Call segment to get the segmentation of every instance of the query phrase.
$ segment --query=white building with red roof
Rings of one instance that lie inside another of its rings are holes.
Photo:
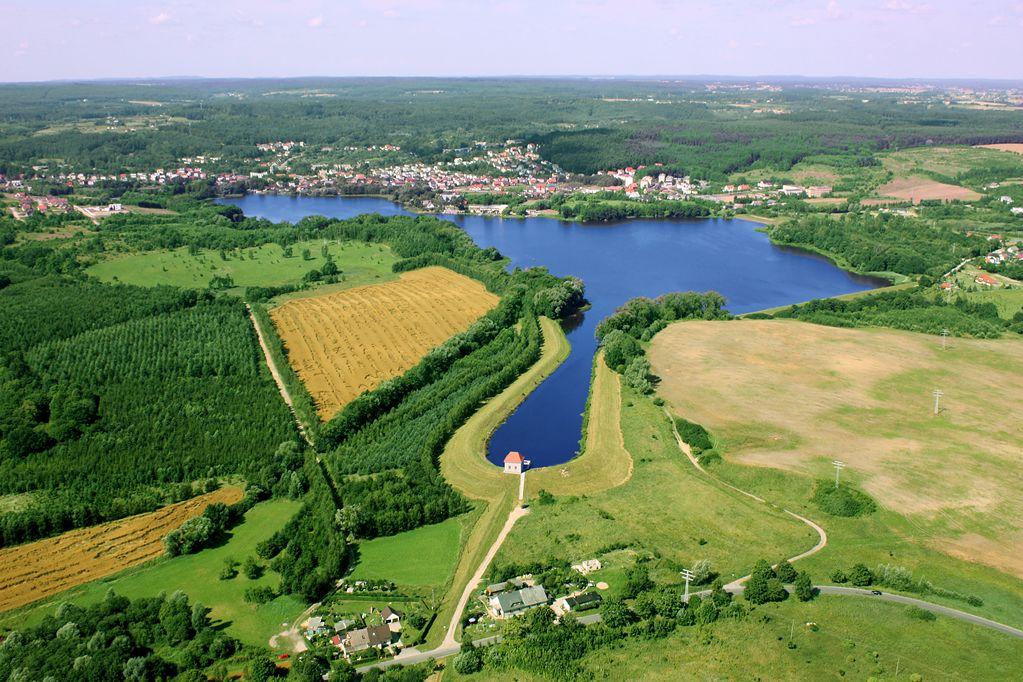
[[[526,460],[519,452],[513,451],[508,453],[504,459],[504,473],[515,474],[521,474],[525,468],[529,466],[529,460]]]

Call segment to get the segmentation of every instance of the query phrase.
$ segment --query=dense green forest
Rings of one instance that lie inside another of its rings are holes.
[[[0,85],[0,173],[13,173],[38,163],[57,160],[78,170],[123,171],[173,166],[182,156],[219,156],[222,166],[258,162],[257,143],[279,140],[302,140],[311,146],[399,144],[403,152],[430,161],[451,159],[478,140],[519,139],[541,143],[545,157],[571,172],[592,173],[600,169],[659,162],[676,166],[696,177],[717,179],[739,170],[768,167],[784,170],[809,155],[831,152],[867,156],[874,151],[927,144],[965,144],[1023,140],[1023,125],[1013,111],[980,111],[946,106],[937,93],[918,103],[908,103],[898,94],[873,93],[868,100],[854,99],[825,86],[789,88],[769,94],[760,114],[746,110],[752,95],[741,91],[709,91],[701,81],[522,79],[316,79],[258,80],[215,80],[126,83]]]
[[[0,430],[0,494],[28,493],[31,501],[26,508],[0,515],[0,544],[7,545],[148,510],[192,495],[204,479],[239,474],[268,488],[277,482],[264,480],[259,471],[281,442],[295,438],[294,428],[262,361],[244,307],[239,300],[166,290],[102,285],[51,276],[10,286],[0,292],[7,313],[0,320],[0,336],[8,341],[0,372],[0,394],[4,407]]]
[[[907,275],[925,274],[939,277],[966,258],[983,254],[988,250],[988,241],[982,236],[969,236],[961,231],[943,227],[935,227],[919,221],[895,215],[852,214],[840,219],[824,216],[806,216],[784,222],[771,228],[769,233],[774,242],[807,248],[832,257],[840,264],[861,272],[891,272]]]
[[[885,292],[848,299],[823,299],[789,307],[775,313],[773,317],[798,319],[819,324],[842,327],[885,327],[932,334],[938,334],[947,329],[952,335],[979,338],[995,338],[1007,332],[1023,333],[1023,319],[1009,320],[1000,317],[997,306],[992,302],[981,303],[973,302],[961,297],[950,303],[931,291],[922,289]],[[756,318],[764,315],[750,315]]]

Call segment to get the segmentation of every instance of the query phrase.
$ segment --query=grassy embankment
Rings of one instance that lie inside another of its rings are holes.
[[[799,564],[824,583],[833,570],[857,563],[898,565],[939,586],[983,598],[983,607],[973,607],[960,600],[932,599],[1019,627],[1023,622],[1023,566],[1015,549],[1023,537],[1020,502],[1021,472],[1017,455],[1023,444],[1018,425],[1023,419],[1023,341],[951,339],[945,352],[936,337],[884,329],[841,329],[780,320],[719,323],[689,322],[671,326],[655,338],[650,353],[655,372],[662,377],[660,391],[677,413],[702,424],[711,432],[726,461],[711,468],[714,474],[818,521],[829,532],[829,546]],[[857,519],[828,516],[810,503],[814,480],[833,477],[832,459],[846,461],[842,480],[865,489],[880,505],[878,512]],[[942,413],[934,416],[931,391],[938,386],[945,391]]]
[[[568,355],[570,347],[559,323],[541,317],[544,341],[542,358],[504,391],[486,404],[458,430],[449,442],[441,458],[442,473],[455,488],[478,503],[469,516],[472,525],[462,544],[457,566],[437,622],[442,625],[432,632],[427,644],[434,645],[444,637],[443,624],[447,623],[462,591],[501,529],[510,511],[516,504],[518,478],[504,474],[485,459],[486,443],[493,432],[536,386],[552,373]],[[631,473],[631,460],[621,445],[615,405],[620,400],[617,377],[600,362],[593,382],[584,452],[565,466],[535,470],[527,474],[527,493],[542,488],[562,494],[588,494],[621,484]]]
[[[793,600],[760,606],[744,620],[723,620],[695,631],[689,628],[666,639],[629,639],[623,646],[595,651],[582,659],[582,667],[596,679],[675,680],[769,679],[774,680],[838,679],[911,679],[915,673],[926,679],[1006,680],[1017,676],[1023,645],[1018,639],[983,628],[940,616],[934,622],[913,618],[907,606],[863,599],[828,596],[804,604]],[[469,677],[459,676],[450,665],[441,676],[445,682],[464,679],[485,682],[511,679],[510,671],[487,668]],[[512,676],[520,682],[538,682],[545,679],[515,670]]]
[[[282,596],[265,605],[256,605],[245,602],[243,597],[245,589],[252,586],[276,586],[280,580],[275,572],[268,570],[258,580],[251,580],[240,574],[231,580],[218,580],[226,559],[230,557],[240,562],[249,556],[255,556],[255,545],[282,527],[299,508],[299,502],[288,500],[271,500],[257,505],[248,512],[243,523],[235,527],[224,544],[190,555],[172,558],[160,557],[140,567],[124,571],[113,576],[78,587],[50,598],[0,616],[0,627],[14,627],[37,623],[62,602],[91,603],[101,600],[109,589],[132,599],[183,590],[193,602],[201,602],[212,609],[211,618],[225,625],[228,633],[249,644],[265,646],[271,636],[281,630],[281,622],[289,622],[305,608],[303,601],[291,596]]]
[[[292,256],[285,258],[281,245],[270,243],[255,247],[225,251],[223,259],[217,250],[201,249],[194,256],[184,247],[173,250],[162,250],[114,257],[91,266],[87,272],[103,281],[149,286],[164,284],[186,288],[205,288],[214,276],[230,276],[237,287],[297,284],[308,271],[321,268],[326,261],[320,252],[325,241],[313,240],[292,244]],[[385,281],[397,277],[390,268],[397,259],[387,245],[352,242],[327,241],[328,252],[345,277],[343,282],[318,289],[318,293]],[[307,261],[302,255],[307,249],[310,257]]]

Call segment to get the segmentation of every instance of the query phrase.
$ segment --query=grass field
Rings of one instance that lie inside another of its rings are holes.
[[[759,606],[747,619],[719,621],[702,629],[686,628],[667,638],[649,640],[629,639],[624,645],[594,652],[582,659],[583,669],[597,679],[658,680],[760,680],[887,679],[910,680],[915,673],[925,680],[1004,680],[1018,677],[1019,663],[1023,658],[1023,641],[1002,634],[941,616],[934,622],[913,619],[907,606],[856,598],[828,596],[804,604],[791,599],[783,603]],[[482,673],[463,678],[483,681],[515,679],[524,682],[545,679],[520,672],[485,668]],[[463,679],[449,665],[442,678],[446,682]]]
[[[740,323],[687,323],[674,325],[655,337],[650,355],[656,373],[663,378],[659,391],[679,413],[708,427],[732,462],[773,467],[817,478],[832,475],[830,462],[838,457],[847,463],[846,479],[857,482],[885,507],[905,519],[902,530],[923,545],[1021,577],[1023,566],[1017,549],[1022,541],[1023,483],[1018,455],[1023,447],[1023,400],[1023,341],[1012,339],[992,341],[953,339],[947,352],[936,337],[888,330],[848,330],[788,321],[744,321]],[[944,390],[941,414],[932,414],[934,388]],[[777,477],[772,484],[779,491],[788,486]]]
[[[653,567],[666,577],[676,578],[678,568],[706,558],[727,581],[744,575],[758,558],[783,559],[815,545],[817,537],[805,526],[776,511],[726,489],[696,471],[678,449],[665,414],[649,399],[623,386],[621,408],[621,427],[625,447],[634,462],[632,475],[625,483],[599,492],[589,492],[584,496],[560,494],[552,504],[532,504],[532,513],[517,524],[495,560],[503,563],[560,558],[574,562],[600,556],[606,565],[630,564],[636,553],[656,557]]]
[[[211,617],[225,625],[229,633],[249,644],[265,646],[270,636],[281,630],[281,623],[290,620],[304,610],[304,604],[293,596],[280,597],[267,604],[258,606],[244,602],[243,593],[247,587],[258,585],[276,586],[279,577],[270,569],[258,580],[250,580],[241,574],[229,581],[218,580],[220,572],[228,556],[242,562],[247,556],[254,556],[256,544],[282,527],[299,508],[299,502],[288,500],[273,500],[256,505],[248,512],[243,523],[233,529],[227,542],[220,546],[204,550],[196,554],[171,558],[161,557],[145,565],[124,571],[112,577],[86,584],[24,608],[0,615],[0,628],[37,623],[61,602],[89,603],[101,600],[110,588],[129,599],[183,590],[193,600],[212,608]]]
[[[438,524],[426,526],[392,536],[382,537],[358,543],[359,562],[349,578],[355,580],[392,580],[402,592],[405,587],[414,592],[443,587],[450,579],[457,557],[463,525],[463,518],[452,518]]]
[[[281,246],[272,243],[250,248],[225,251],[223,259],[217,250],[202,249],[194,256],[185,248],[156,251],[116,257],[96,263],[86,271],[103,281],[148,286],[164,284],[186,288],[205,288],[214,276],[230,276],[238,287],[297,284],[308,271],[321,268],[326,263],[321,253],[324,244],[345,278],[344,286],[350,287],[393,279],[392,265],[397,259],[387,245],[315,240],[291,245],[293,256],[285,257]],[[304,250],[309,250],[310,260],[305,260],[302,256]]]
[[[410,369],[429,351],[455,334],[463,331],[495,305],[500,300],[479,282],[441,267],[429,267],[403,274],[398,281],[361,287],[335,293],[292,300],[271,310],[270,315],[287,349],[289,361],[313,397],[319,414],[325,421],[357,396]]]
[[[189,519],[201,514],[209,504],[217,502],[232,504],[243,498],[239,487],[225,488],[147,513],[104,524],[66,532],[58,536],[0,550],[0,611],[7,611],[138,565],[159,556],[164,552],[163,537]]]

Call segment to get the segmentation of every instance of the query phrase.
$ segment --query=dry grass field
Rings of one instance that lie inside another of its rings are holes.
[[[397,281],[360,287],[325,295],[293,299],[269,312],[288,351],[288,359],[315,401],[319,415],[326,421],[357,396],[410,369],[431,349],[460,332],[496,305],[499,299],[479,282],[441,267],[430,267],[403,274]]]
[[[990,149],[995,149],[995,150],[1011,152],[1019,154],[1023,154],[1023,143],[1003,143],[999,144],[981,145],[979,147]]]
[[[156,511],[88,528],[71,531],[58,536],[0,550],[0,611],[7,611],[140,564],[161,555],[164,550],[162,538],[185,521],[202,513],[209,504],[217,502],[232,504],[242,499],[242,490],[237,487],[226,487],[216,491],[164,507]]]
[[[883,329],[849,330],[781,320],[729,322],[689,322],[672,325],[655,337],[649,354],[655,373],[662,377],[659,393],[671,402],[677,413],[706,426],[719,441],[729,461],[793,470],[823,479],[832,475],[831,461],[838,458],[847,462],[846,474],[889,509],[905,516],[915,527],[914,538],[942,551],[1023,577],[1023,428],[1023,341],[952,339],[944,352],[938,337]],[[944,391],[940,413],[934,416],[932,390]]]
[[[900,177],[878,188],[877,193],[882,196],[912,201],[915,205],[924,200],[935,200],[950,201],[954,200],[971,201],[979,199],[983,195],[964,187],[944,183],[921,176],[909,176],[907,177]]]

